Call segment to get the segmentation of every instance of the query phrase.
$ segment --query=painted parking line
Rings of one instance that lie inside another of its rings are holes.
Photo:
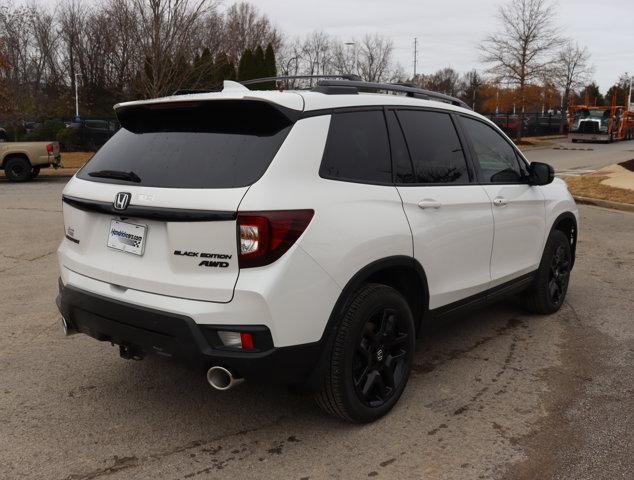
[[[571,169],[569,170],[559,170],[554,173],[558,176],[578,176],[585,175],[593,173],[597,171],[596,169]]]

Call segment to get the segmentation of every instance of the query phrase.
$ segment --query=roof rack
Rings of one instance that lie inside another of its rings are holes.
[[[238,82],[244,85],[260,84],[263,83],[277,81],[312,79],[342,79],[348,81],[362,81],[360,76],[353,74],[344,74],[340,75],[301,75],[279,76],[267,77],[247,80]]]
[[[410,83],[384,83],[363,81],[357,74],[342,74],[340,75],[300,75],[265,77],[237,82],[229,82],[225,81],[221,89],[214,89],[210,91],[218,91],[234,86],[238,87],[238,83],[244,86],[269,82],[302,79],[320,79],[312,90],[327,94],[355,94],[361,91],[383,91],[403,93],[410,97],[443,102],[464,108],[471,109],[464,101],[448,95],[420,88]],[[172,95],[183,95],[207,92],[203,90],[184,90],[176,90]]]
[[[317,83],[317,86],[322,93],[329,93],[327,88],[354,87],[361,91],[365,91],[369,90],[373,91],[380,90],[394,92],[403,93],[411,97],[443,102],[464,108],[471,109],[465,102],[457,98],[448,95],[420,88],[407,83],[385,83],[369,82],[353,80],[324,80]],[[335,90],[331,93],[340,93]]]

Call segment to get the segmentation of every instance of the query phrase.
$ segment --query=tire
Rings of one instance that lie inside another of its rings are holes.
[[[557,312],[563,305],[569,282],[572,258],[570,241],[563,232],[556,230],[551,233],[546,245],[534,284],[531,288],[522,294],[522,300],[525,308],[531,312],[542,314],[551,314]]]
[[[329,357],[321,388],[315,396],[317,404],[326,412],[347,421],[358,423],[366,423],[374,421],[388,413],[399,399],[409,379],[415,346],[415,329],[412,313],[404,297],[393,288],[378,284],[366,284],[354,293],[347,302],[340,316],[338,330],[329,345]]]
[[[8,180],[12,182],[23,182],[27,181],[31,179],[31,166],[29,161],[23,157],[12,157],[7,160],[4,167],[5,174]]]
[[[37,166],[31,168],[30,177],[32,179],[36,178],[39,174],[41,169],[41,167]]]

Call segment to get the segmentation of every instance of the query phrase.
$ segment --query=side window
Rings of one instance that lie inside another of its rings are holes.
[[[391,167],[388,138],[384,115],[382,110],[336,113],[332,115],[328,137],[320,169],[320,176],[331,179],[364,183],[381,184],[391,183]]]
[[[469,183],[468,169],[463,150],[449,113],[413,110],[403,110],[398,112],[398,117],[403,130],[414,168],[413,183],[434,184],[464,184]]]
[[[479,164],[482,180],[487,183],[518,183],[522,182],[522,172],[520,169],[520,165],[513,148],[501,135],[488,125],[482,122],[463,116],[461,120],[464,128],[471,141],[476,156],[476,160]]]
[[[414,171],[414,167],[409,154],[398,119],[395,111],[388,111],[387,116],[388,130],[389,130],[392,160],[395,176],[395,180],[397,184],[415,183]]]

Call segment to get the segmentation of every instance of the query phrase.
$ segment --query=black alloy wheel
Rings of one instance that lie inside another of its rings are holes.
[[[396,289],[386,285],[370,283],[363,285],[349,297],[339,314],[337,330],[329,341],[327,356],[321,387],[315,396],[318,405],[327,412],[344,420],[360,423],[372,422],[388,413],[398,401],[408,382],[414,355],[415,343],[414,319],[408,302]]]
[[[566,293],[569,281],[571,260],[570,262],[570,249],[566,249],[565,246],[560,244],[556,248],[552,258],[548,283],[548,293],[553,304],[558,305],[562,303]]]
[[[381,308],[368,319],[360,333],[357,347],[353,359],[353,380],[356,394],[366,406],[374,408],[385,404],[406,379],[406,362],[409,347],[407,326],[396,310],[392,308]]]
[[[521,299],[526,309],[534,313],[549,314],[557,312],[563,305],[568,288],[573,261],[572,241],[569,235],[561,231],[555,230],[551,234],[546,244],[540,265],[533,283],[526,291],[521,294]]]

